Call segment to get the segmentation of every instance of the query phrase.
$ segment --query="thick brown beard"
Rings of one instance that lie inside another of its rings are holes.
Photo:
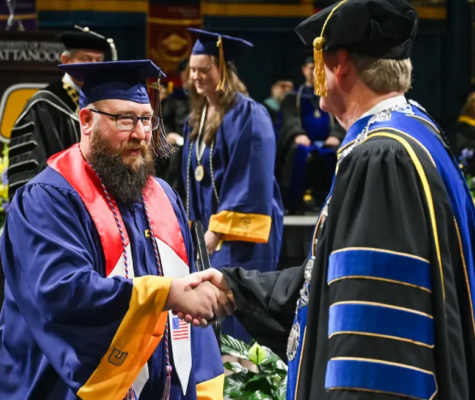
[[[133,140],[123,143],[118,150],[114,148],[106,141],[97,126],[92,133],[90,148],[90,163],[96,171],[105,186],[114,198],[128,204],[139,201],[147,188],[150,177],[155,176],[154,159],[149,146],[143,141]],[[140,148],[140,155],[124,159],[125,151]]]

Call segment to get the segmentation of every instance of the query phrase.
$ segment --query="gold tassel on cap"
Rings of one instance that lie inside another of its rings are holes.
[[[324,63],[323,52],[323,48],[325,43],[325,39],[323,37],[319,37],[314,40],[313,46],[314,48],[314,63],[315,67],[314,72],[314,91],[317,96],[321,96],[323,97],[327,96],[326,77]]]
[[[217,91],[224,91],[224,89],[226,85],[227,75],[227,71],[226,62],[224,57],[224,53],[223,42],[222,37],[219,37],[217,43],[217,47],[219,47],[219,69],[221,78],[217,86]]]
[[[336,10],[342,5],[349,0],[344,0],[335,6],[327,18],[323,26],[322,31],[320,37],[315,38],[313,43],[314,51],[314,62],[315,66],[314,73],[314,83],[315,95],[323,97],[327,96],[327,86],[326,77],[323,54],[323,49],[325,44],[324,33],[327,24],[330,19],[333,15]]]

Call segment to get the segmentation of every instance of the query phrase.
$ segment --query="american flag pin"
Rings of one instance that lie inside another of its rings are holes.
[[[173,340],[185,340],[189,339],[189,326],[184,320],[180,320],[176,315],[172,319],[172,336]]]

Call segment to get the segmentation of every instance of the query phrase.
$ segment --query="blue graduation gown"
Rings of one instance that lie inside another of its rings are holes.
[[[210,259],[214,268],[238,265],[248,269],[257,269],[263,271],[275,270],[279,257],[283,226],[283,213],[280,192],[274,179],[275,141],[271,121],[264,107],[242,94],[238,94],[235,105],[227,112],[217,134],[212,157],[214,179],[219,199],[218,203],[213,189],[210,164],[210,148],[206,147],[202,159],[205,172],[204,178],[200,183],[194,179],[194,171],[198,165],[194,145],[191,154],[191,171],[187,166],[190,148],[189,136],[190,126],[185,124],[186,143],[185,141],[182,174],[186,185],[189,172],[189,202],[190,220],[200,220],[205,228],[224,235],[224,241],[221,250],[215,252]]]
[[[105,278],[105,261],[98,232],[79,195],[59,173],[49,167],[17,193],[11,205],[1,242],[1,259],[6,279],[5,301],[0,317],[0,398],[12,400],[78,400],[77,393],[86,387],[88,379],[107,359],[109,346],[132,306],[131,298],[135,282],[121,277]],[[223,369],[219,349],[212,329],[191,329],[193,363],[186,396],[183,395],[177,375],[173,372],[170,399],[194,399],[222,398]],[[142,202],[127,206],[117,202],[129,237],[133,256],[135,277],[158,275],[152,244],[144,235],[147,228]],[[164,340],[162,340],[148,361],[150,377],[140,396],[141,400],[158,400],[164,388],[165,376]],[[191,268],[193,258],[192,243],[185,213],[176,193],[164,182],[159,181],[170,201],[180,226]],[[157,305],[166,301],[167,289],[164,297],[157,291]],[[121,399],[120,395],[113,396],[115,388],[110,386],[111,399]]]
[[[187,122],[184,129],[186,139],[183,158],[182,171],[185,187],[188,192],[190,220],[203,222],[204,229],[224,234],[224,241],[220,250],[212,254],[211,259],[212,266],[219,269],[226,266],[240,266],[249,270],[270,271],[275,270],[279,259],[283,229],[283,211],[280,191],[274,177],[274,168],[276,147],[272,123],[268,114],[264,107],[242,94],[238,94],[235,103],[226,114],[216,136],[212,158],[213,174],[219,201],[214,193],[211,176],[210,155],[210,147],[206,147],[201,161],[205,171],[203,180],[199,183],[194,177],[194,172],[198,164],[196,154],[196,144],[193,145],[191,153],[191,168],[188,168],[190,149],[189,137],[190,127]],[[245,333],[228,331],[224,324],[224,332],[246,339]]]

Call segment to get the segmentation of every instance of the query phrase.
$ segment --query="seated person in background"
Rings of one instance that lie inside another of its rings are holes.
[[[475,176],[475,156],[474,158],[475,150],[475,92],[472,92],[468,97],[455,127],[455,153],[463,167],[464,172],[472,176]]]
[[[273,123],[276,128],[276,134],[279,130],[276,125],[278,122],[278,116],[281,104],[282,101],[286,94],[294,90],[294,86],[291,75],[285,75],[276,76],[271,87],[271,97],[267,98],[263,103],[270,115]]]
[[[306,207],[304,200],[310,202],[312,206],[317,206],[323,202],[329,190],[336,165],[336,150],[339,146],[345,134],[343,130],[334,119],[333,116],[321,110],[319,104],[319,97],[314,95],[314,85],[313,80],[314,62],[312,56],[308,56],[302,66],[302,72],[306,81],[295,91],[288,93],[281,103],[281,125],[278,139],[277,152],[276,173],[281,189],[286,210],[292,214],[304,211]]]

